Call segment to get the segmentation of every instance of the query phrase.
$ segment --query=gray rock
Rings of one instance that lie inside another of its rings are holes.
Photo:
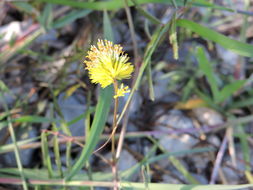
[[[200,182],[200,184],[208,184],[208,181],[204,175],[192,173],[191,174],[194,178]]]
[[[58,35],[56,30],[52,29],[48,31],[46,31],[48,32],[40,36],[36,39],[36,42],[39,43],[52,42],[53,40],[54,44],[57,39],[57,35]]]
[[[220,146],[221,142],[219,138],[217,136],[213,135],[209,135],[207,141],[213,145],[217,146],[218,148]]]
[[[182,135],[170,135],[162,137],[159,141],[162,146],[168,151],[172,152],[176,152],[180,151],[187,150],[191,149],[193,145],[197,143],[198,141],[193,138],[189,135],[188,134],[184,134]]]
[[[72,120],[85,112],[86,108],[85,104],[85,100],[84,96],[83,96],[79,98],[83,101],[81,102],[80,102],[75,94],[67,98],[65,98],[65,94],[63,93],[59,95],[58,99],[58,103],[63,115],[65,120],[68,122]],[[82,119],[69,126],[69,128],[73,136],[83,136],[85,130],[84,119]]]
[[[118,164],[118,168],[121,172],[122,171],[126,170],[132,167],[137,164],[137,160],[127,151],[123,149],[121,153],[120,158]]]
[[[143,101],[143,99],[139,93],[137,90],[133,96],[132,101],[129,108],[130,117],[133,118],[135,118],[137,115],[138,111],[139,111]],[[127,100],[128,100],[130,93],[126,94],[122,99],[124,99],[124,101],[120,101],[120,106],[119,110],[121,110],[118,112],[122,112],[120,111],[123,110],[124,107]]]
[[[230,184],[239,184],[239,175],[233,170],[229,167],[225,166],[221,168],[223,169],[222,170],[224,174],[224,176],[226,179],[229,185]]]
[[[33,157],[32,158],[34,150],[35,149],[20,149],[19,152],[21,160],[23,167],[27,167],[31,164]],[[3,158],[6,165],[5,166],[13,167],[15,166],[16,168],[17,164],[16,159],[13,149],[13,152],[11,152],[4,154]],[[16,133],[16,137],[18,140],[19,141],[27,139],[36,137],[36,131],[34,128],[30,127],[28,127],[24,133],[18,138],[18,136]],[[12,143],[12,141],[10,137],[8,140],[8,143]]]
[[[198,119],[198,120],[204,124],[212,126],[213,125],[218,125],[223,123],[224,122],[222,117],[219,113],[212,109],[204,107],[200,107],[202,108],[197,108],[193,110],[193,111]]]
[[[164,74],[164,73],[159,71],[154,74],[154,84],[153,82],[154,87],[155,99],[159,99],[158,100],[165,96],[169,91],[168,92],[168,87],[170,80],[170,78],[161,79],[161,76],[165,75]]]
[[[198,173],[202,173],[206,168],[208,163],[210,160],[210,156],[208,152],[204,153],[194,154],[194,156],[190,157],[190,158],[194,164],[194,165],[196,168]]]
[[[165,183],[176,184],[181,184],[182,182],[177,179],[172,177],[168,175],[163,175],[162,179],[164,180],[161,182]]]
[[[177,110],[173,110],[169,112],[168,113],[168,114],[162,116],[156,121],[157,125],[156,128],[159,130],[165,132],[163,133],[168,135],[161,137],[159,141],[162,146],[167,150],[171,152],[181,151],[190,149],[192,146],[198,142],[198,140],[187,134],[182,134],[185,132],[180,132],[180,130],[189,130],[194,128],[193,124],[190,118],[187,117],[183,115],[181,111]]]

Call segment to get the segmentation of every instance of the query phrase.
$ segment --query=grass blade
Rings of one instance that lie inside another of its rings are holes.
[[[227,85],[221,90],[219,94],[218,103],[225,101],[226,99],[232,95],[232,94],[238,90],[245,84],[246,80],[238,80],[234,82]]]
[[[50,179],[53,175],[53,171],[52,167],[51,160],[49,153],[48,146],[47,136],[47,132],[42,132],[41,135],[41,145],[43,146],[41,146],[43,158],[43,165],[47,168],[48,172],[48,175]]]
[[[55,158],[55,163],[56,163],[59,174],[59,175],[62,179],[63,175],[62,167],[61,158],[59,144],[58,137],[59,136],[55,135],[53,137],[53,146]],[[55,125],[54,123],[53,126],[53,131],[57,133],[58,131],[56,126]]]
[[[199,65],[200,68],[202,72],[203,72],[207,79],[210,85],[214,101],[215,100],[217,99],[219,94],[218,85],[214,75],[214,72],[212,66],[208,60],[202,47],[198,47],[197,50],[197,57]]]
[[[116,10],[124,7],[124,3],[123,1],[115,0],[106,1],[94,2],[85,2],[70,0],[37,0],[37,1],[50,3],[62,5],[69,6],[77,8],[82,8],[94,10]],[[231,12],[235,12],[235,10],[220,6],[201,0],[189,0],[187,3],[193,6],[210,8],[222,10]],[[174,5],[173,1],[165,0],[139,0],[135,2],[140,5],[148,3],[161,3],[170,5]],[[177,0],[176,6],[185,6],[185,1],[183,0]],[[133,2],[129,2],[129,6],[133,6]],[[241,11],[240,13],[242,14],[246,14],[246,12]]]
[[[188,29],[196,33],[202,37],[212,41],[222,46],[226,49],[230,50],[238,54],[239,55],[249,57],[253,57],[253,45],[252,45],[234,40],[227,37],[213,30],[194,22],[189,20],[183,19],[179,19],[181,20],[177,20],[177,26],[183,27]]]
[[[104,38],[108,40],[113,42],[114,40],[113,32],[111,22],[108,14],[106,10],[104,10],[103,15],[103,26]]]
[[[152,190],[165,190],[169,189],[174,190],[236,190],[249,188],[253,187],[253,184],[231,185],[195,185],[173,184],[151,183],[149,183],[149,189]],[[66,182],[63,180],[29,180],[30,185],[41,185],[48,186],[52,185],[56,186],[83,187],[83,186],[90,187],[113,187],[114,184],[112,182],[92,181],[72,181]],[[136,190],[144,190],[146,189],[145,184],[141,183],[123,181],[119,184],[121,185],[121,189]],[[0,177],[0,183],[5,184],[21,184],[21,180],[17,178],[8,178]]]
[[[23,170],[22,161],[21,163],[21,158],[20,156],[18,147],[16,137],[11,120],[9,116],[7,118],[9,132],[14,145],[14,152],[16,160],[16,161],[18,168],[21,179],[21,183],[24,190],[28,190],[28,185],[25,178]],[[2,92],[0,92],[0,103],[1,101],[6,112],[10,115],[8,106],[5,102]]]
[[[110,86],[104,89],[100,89],[100,93],[93,122],[91,128],[89,136],[85,145],[82,151],[81,155],[75,163],[68,175],[67,175],[65,179],[69,180],[77,173],[78,173],[88,160],[96,146],[99,140],[100,136],[103,131],[104,127],[110,108],[111,102],[112,102],[113,92],[113,88],[114,87]]]
[[[93,11],[90,10],[74,10],[64,16],[58,19],[52,24],[52,28],[56,28],[54,29],[60,28],[68,24],[69,24],[77,19],[87,16],[87,15]]]

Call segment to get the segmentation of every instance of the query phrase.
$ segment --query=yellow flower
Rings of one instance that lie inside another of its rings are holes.
[[[88,70],[90,79],[92,83],[99,83],[103,89],[104,88],[111,84],[116,80],[119,80],[126,79],[130,78],[132,73],[134,69],[133,65],[129,62],[128,63],[129,58],[122,50],[123,48],[119,45],[115,45],[111,42],[106,40],[98,40],[97,47],[92,45],[86,57],[89,59],[84,61],[86,65],[86,69]]]
[[[114,98],[121,97],[119,96],[123,96],[126,94],[124,93],[129,93],[130,91],[128,86],[123,87],[125,86],[122,84],[121,85],[119,89],[118,88],[116,95],[114,95]]]

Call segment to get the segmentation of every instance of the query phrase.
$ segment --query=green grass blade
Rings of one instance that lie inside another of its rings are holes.
[[[231,185],[195,185],[173,184],[151,183],[149,183],[149,190],[238,190],[242,189],[251,188],[253,187],[253,184]],[[97,181],[86,181],[82,180],[78,181],[72,180],[74,181],[65,182],[64,180],[60,180],[54,179],[56,180],[29,180],[29,183],[32,185],[56,186],[83,187],[105,187],[109,188],[110,186],[111,188],[115,185],[111,182]],[[126,181],[121,181],[120,183],[121,189],[134,190],[146,190],[145,184],[143,183],[130,182]],[[0,183],[5,184],[21,184],[21,180],[17,178],[8,178],[0,177]]]
[[[77,8],[82,8],[96,10],[116,10],[124,7],[124,2],[119,0],[102,1],[98,2],[85,2],[70,0],[37,0],[37,1],[50,3],[62,5],[69,6]],[[203,7],[216,9],[233,12],[235,10],[224,7],[213,4],[212,3],[201,0],[189,0],[187,3],[192,6]],[[137,0],[136,3],[140,5],[148,3],[161,3],[170,5],[174,5],[173,1],[167,0]],[[184,1],[185,0],[177,0],[176,2],[177,6],[185,6]],[[129,1],[129,6],[133,6],[133,3]]]
[[[245,84],[246,80],[238,80],[234,82],[227,85],[221,90],[219,94],[218,103],[225,101],[228,98],[235,92],[238,90]]]
[[[8,119],[8,126],[12,141],[13,141],[14,145],[14,151],[16,160],[20,174],[22,181],[22,185],[24,190],[28,190],[28,186],[26,182],[26,180],[23,173],[23,168],[20,156],[19,151],[17,144],[16,137],[12,124],[9,118]]]
[[[22,116],[18,118],[12,120],[12,122],[17,122],[24,123],[28,122],[29,123],[44,123],[53,122],[57,122],[57,119],[44,117],[33,115],[25,115],[27,116]]]
[[[59,174],[59,175],[62,179],[63,175],[62,167],[61,158],[59,144],[58,137],[59,136],[55,135],[53,137],[53,147],[55,158],[55,163],[56,163]],[[55,124],[53,124],[53,130],[54,132],[58,132],[57,127],[56,128]]]
[[[60,28],[68,24],[69,24],[77,19],[87,16],[87,15],[93,11],[90,10],[74,10],[64,16],[60,18],[53,22],[52,27],[53,28],[58,29],[56,28]]]
[[[88,108],[90,109],[86,111],[73,119],[71,121],[67,122],[67,126],[73,125],[74,124],[81,120],[86,118],[87,116],[88,115],[94,112],[95,111],[93,107],[92,108]]]
[[[1,145],[0,148],[0,154],[4,153],[11,152],[15,149],[15,147],[14,143],[9,143],[11,144]],[[18,147],[21,148],[19,147],[33,142],[39,139],[39,137],[33,137],[35,138],[25,139],[27,140],[18,141],[16,142]]]
[[[111,23],[111,21],[108,14],[106,10],[104,10],[103,15],[103,26],[104,38],[108,40],[113,42],[114,40],[113,31]]]
[[[253,45],[252,45],[234,40],[227,37],[213,30],[194,22],[189,20],[183,19],[179,19],[181,20],[177,20],[177,26],[183,27],[188,29],[196,33],[202,37],[214,42],[222,46],[226,49],[230,50],[238,54],[239,55],[249,57],[253,57]]]
[[[35,13],[37,13],[37,10],[30,4],[26,2],[18,1],[17,2],[13,2],[14,5],[19,9],[25,12],[30,14]]]
[[[43,165],[47,168],[48,172],[49,179],[50,178],[53,176],[53,171],[52,167],[51,160],[49,153],[48,144],[47,138],[47,134],[46,132],[42,132],[41,135],[41,145],[43,160]]]
[[[137,4],[136,0],[131,0],[133,3],[135,7],[140,13],[141,14],[145,17],[151,22],[154,24],[162,24],[162,22],[158,19],[152,15],[142,8],[142,6],[141,6],[138,4]]]
[[[51,26],[53,18],[53,13],[52,4],[46,4],[43,11],[41,15],[38,16],[38,20],[45,30],[47,30],[51,28]]]
[[[218,85],[214,75],[214,72],[212,66],[208,60],[202,47],[198,47],[197,50],[197,57],[199,65],[200,70],[203,72],[207,79],[210,85],[214,101],[215,100],[218,98],[219,91],[218,88]]]
[[[29,115],[25,116],[22,116],[18,118],[12,119],[9,120],[13,123],[15,122],[24,123],[46,123],[55,122],[58,120],[51,118],[44,117],[33,115]],[[1,122],[0,123],[0,130],[8,125],[8,121],[3,121]]]
[[[7,120],[8,128],[11,138],[11,139],[13,142],[14,148],[14,152],[16,161],[18,168],[19,174],[21,178],[21,183],[24,190],[28,190],[28,185],[25,178],[23,170],[23,168],[20,155],[19,150],[17,143],[16,135],[14,131],[13,125],[12,124],[11,119],[8,115]],[[5,101],[3,97],[3,95],[1,91],[0,94],[0,101],[2,104],[6,112],[10,115],[10,112],[8,106]]]
[[[66,176],[65,180],[70,180],[74,175],[78,173],[88,160],[96,146],[99,140],[100,136],[103,131],[104,127],[110,108],[111,102],[112,102],[113,92],[113,88],[114,87],[110,86],[104,89],[100,89],[100,93],[97,106],[96,109],[94,119],[91,128],[90,132],[89,137],[86,142],[85,146],[82,151],[81,155],[75,163],[68,175]]]
[[[230,105],[229,104],[229,108],[227,109],[239,108],[252,106],[253,104],[253,98],[247,98],[249,99],[245,99],[237,101]]]

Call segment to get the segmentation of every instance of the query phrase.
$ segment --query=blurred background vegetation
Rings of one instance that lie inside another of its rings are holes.
[[[100,189],[113,187],[110,161],[111,157],[110,143],[97,152],[92,153],[103,145],[110,136],[113,113],[111,88],[101,90],[99,86],[91,84],[83,64],[88,49],[100,39],[106,39],[122,45],[135,67],[135,72],[131,80],[125,80],[132,90],[129,95],[120,99],[119,127],[115,138],[120,139],[118,144],[120,185],[123,189],[165,189],[186,190],[251,189],[253,185],[253,135],[253,92],[252,88],[253,38],[253,0],[247,0],[115,0],[102,1],[86,0],[1,0],[0,5],[0,163],[0,189]],[[126,138],[119,138],[120,134]]]

